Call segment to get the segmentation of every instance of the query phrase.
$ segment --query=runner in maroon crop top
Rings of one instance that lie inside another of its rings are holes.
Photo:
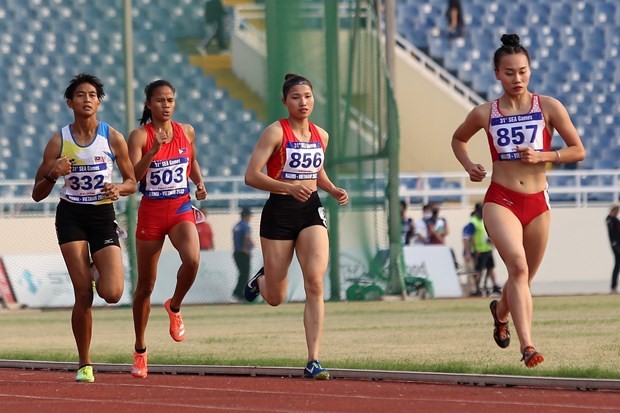
[[[488,234],[507,266],[508,276],[500,301],[494,300],[490,306],[494,321],[494,339],[501,348],[508,347],[510,340],[508,321],[511,314],[519,340],[522,359],[527,367],[533,367],[544,361],[543,355],[535,350],[531,334],[533,307],[530,285],[542,261],[548,238],[550,215],[547,193],[546,168],[548,162],[576,162],[584,159],[585,151],[578,134],[564,106],[557,100],[551,97],[532,94],[527,88],[531,76],[529,52],[522,46],[516,34],[506,34],[501,37],[503,45],[496,50],[494,57],[495,77],[501,82],[504,92],[499,99],[479,105],[472,110],[454,133],[452,140],[452,148],[456,157],[474,182],[480,182],[487,176],[484,166],[471,160],[467,148],[468,141],[481,129],[486,132],[490,146],[493,164],[491,182],[484,200],[483,218]],[[555,128],[567,146],[559,150],[550,150],[550,142]]]

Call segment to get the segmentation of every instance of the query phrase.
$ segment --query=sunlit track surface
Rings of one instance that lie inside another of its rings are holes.
[[[468,374],[413,372],[373,370],[330,369],[333,378],[338,379],[375,380],[384,380],[406,382],[438,383],[485,386],[554,388],[584,390],[620,390],[620,380],[602,379],[569,378]],[[251,376],[272,377],[301,377],[303,372],[302,368],[277,367],[239,366],[168,365],[160,365],[154,364],[149,366],[149,374],[193,375]],[[0,368],[32,370],[71,371],[76,370],[76,363],[9,360],[0,360]],[[121,373],[130,371],[130,364],[93,364],[95,372]]]

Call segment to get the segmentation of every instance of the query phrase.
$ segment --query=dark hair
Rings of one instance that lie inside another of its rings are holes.
[[[72,99],[76,89],[80,85],[84,83],[88,83],[94,86],[96,90],[98,99],[101,100],[105,95],[103,88],[103,82],[97,77],[93,75],[85,73],[80,73],[72,78],[69,84],[64,93],[64,97],[68,100]]]
[[[296,74],[289,73],[285,75],[285,80],[283,84],[282,89],[283,98],[286,99],[288,93],[292,87],[299,85],[306,85],[313,89],[313,87],[310,81],[304,77]]]
[[[501,38],[502,46],[495,51],[493,60],[494,62],[494,68],[497,70],[499,66],[501,58],[505,55],[516,54],[521,53],[525,54],[529,65],[530,61],[530,57],[529,53],[525,47],[521,45],[519,36],[516,34],[504,34]]]
[[[241,209],[241,217],[245,217],[251,215],[251,210],[249,208],[245,207]]]
[[[166,86],[170,88],[174,94],[176,91],[172,84],[166,80],[160,79],[150,83],[145,87],[144,92],[146,97],[145,102],[150,101],[151,98],[156,89],[163,86]],[[140,125],[144,125],[150,121],[152,116],[151,110],[147,107],[146,103],[145,103],[142,116],[140,119]]]

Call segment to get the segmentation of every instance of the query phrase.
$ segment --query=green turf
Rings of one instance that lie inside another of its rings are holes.
[[[339,368],[462,373],[620,379],[617,363],[620,358],[620,319],[618,315],[620,296],[536,297],[533,336],[537,349],[545,355],[546,363],[534,369],[526,369],[520,361],[516,332],[512,329],[513,341],[509,349],[498,349],[492,338],[492,319],[488,309],[489,299],[465,299],[420,301],[348,302],[326,303],[326,319],[320,359],[326,367]],[[192,306],[183,307],[187,336],[184,342],[176,343],[168,336],[168,317],[161,306],[153,307],[146,335],[149,352],[149,362],[155,364],[177,364],[296,367],[305,365],[306,351],[303,327],[303,304],[293,303],[274,308],[264,304]],[[24,311],[0,312],[0,324],[3,338],[0,342],[0,359],[76,361],[77,357],[70,324],[70,310]],[[102,308],[94,310],[94,328],[91,350],[94,363],[130,363],[133,346],[133,326],[130,308]]]

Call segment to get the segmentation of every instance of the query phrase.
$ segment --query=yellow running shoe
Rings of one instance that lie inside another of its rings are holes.
[[[131,368],[131,373],[133,377],[138,378],[146,378],[148,373],[147,360],[147,352],[142,353],[138,353],[134,351],[133,357],[134,359],[133,364]]]
[[[93,373],[93,369],[91,365],[86,365],[78,369],[75,379],[76,382],[84,382],[91,383],[95,381],[94,375]]]
[[[170,307],[171,299],[169,299],[163,304],[169,316],[170,322],[169,332],[173,340],[179,342],[184,340],[185,336],[185,330],[183,321],[182,316],[180,311],[176,313],[172,311]]]

